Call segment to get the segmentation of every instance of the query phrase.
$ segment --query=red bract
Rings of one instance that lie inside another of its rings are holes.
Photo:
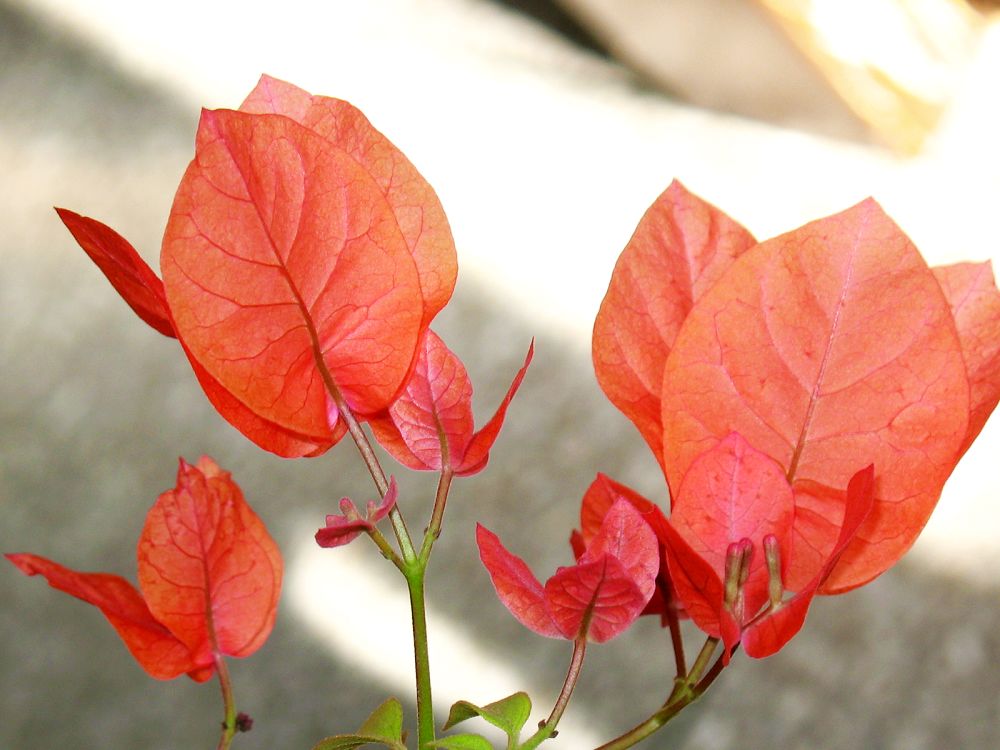
[[[452,471],[459,475],[469,475],[482,470],[487,464],[490,450],[500,431],[509,405],[521,383],[533,356],[533,343],[529,348],[524,364],[515,377],[505,397],[493,416],[482,429],[475,433],[472,409],[472,386],[464,366],[433,331],[428,330],[419,351],[415,369],[400,396],[381,417],[369,420],[378,441],[403,465],[416,470]]]
[[[708,634],[723,639],[727,654],[740,641],[750,657],[762,658],[777,652],[802,627],[810,602],[873,507],[873,471],[871,465],[853,476],[843,496],[845,509],[835,542],[816,575],[786,601],[784,583],[792,537],[793,494],[780,466],[734,433],[695,461],[681,485],[666,532],[668,562],[674,590],[693,621]]]
[[[750,562],[742,588],[747,612],[756,613],[768,597],[768,570],[762,550],[763,538],[774,536],[781,545],[782,559],[789,559],[794,503],[793,494],[782,469],[773,459],[754,449],[737,433],[733,433],[711,450],[699,456],[685,476],[674,502],[669,523],[685,540],[693,551],[722,576],[730,545],[749,539],[757,553]],[[687,603],[684,592],[679,588],[679,597]],[[688,611],[698,621],[695,613]]]
[[[282,565],[279,551],[259,518],[246,503],[237,484],[209,458],[203,457],[194,467],[181,460],[176,487],[162,494],[148,513],[138,546],[138,575],[141,592],[123,578],[106,573],[79,573],[32,554],[9,554],[5,556],[27,575],[43,574],[50,585],[98,607],[114,627],[140,665],[153,677],[167,680],[186,673],[198,682],[211,678],[220,655],[244,657],[256,651],[269,636],[274,623],[281,585]]]
[[[452,294],[456,271],[455,251],[446,219],[434,193],[409,162],[348,103],[310,95],[288,84],[264,77],[240,111],[203,111],[198,131],[195,157],[180,183],[165,231],[161,255],[162,285],[130,244],[103,224],[62,209],[59,216],[125,299],[155,329],[180,341],[207,396],[222,415],[255,443],[282,456],[318,455],[340,439],[346,430],[337,405],[340,398],[361,416],[383,411],[395,399],[412,369],[423,331]]]
[[[66,209],[56,208],[57,214],[83,249],[104,274],[126,302],[143,321],[165,336],[176,337],[170,317],[162,282],[128,242],[118,234],[105,225]]]
[[[159,679],[172,679],[185,673],[198,682],[209,680],[215,669],[211,660],[202,664],[196,661],[188,648],[152,615],[147,604],[135,586],[120,576],[104,573],[87,573],[74,571],[42,557],[30,553],[4,555],[26,575],[43,575],[52,587],[74,596],[99,608],[118,633],[133,656],[150,676]]]
[[[863,584],[887,569],[908,549],[929,517],[943,484],[1000,399],[1000,298],[988,264],[969,264],[929,270],[909,240],[872,200],[743,251],[733,252],[727,234],[708,238],[707,256],[721,258],[711,281],[670,308],[683,318],[674,335],[650,336],[655,311],[676,295],[677,278],[693,277],[690,260],[667,251],[682,230],[680,218],[667,214],[660,235],[661,252],[641,253],[630,243],[617,267],[594,333],[594,360],[599,372],[607,361],[662,363],[660,384],[644,393],[616,384],[636,382],[639,366],[628,366],[617,380],[606,371],[601,384],[655,448],[657,429],[663,441],[659,459],[673,494],[674,511],[696,465],[739,434],[746,466],[770,463],[773,484],[769,504],[783,498],[779,525],[792,523],[788,533],[773,529],[767,534],[780,542],[783,588],[802,594],[817,580],[817,593],[838,593]],[[846,490],[853,476],[874,463],[874,503],[857,532],[841,538],[853,519]],[[685,541],[708,568],[717,570],[727,551],[721,537],[711,543],[698,535]],[[714,514],[722,498],[705,496],[696,501],[697,513]],[[760,597],[760,538],[746,536],[758,551],[752,595]],[[620,292],[642,279],[641,305]],[[673,526],[688,524],[695,510],[690,504]],[[755,516],[750,508],[738,505],[731,517]],[[757,495],[743,492],[730,501],[744,505]]]
[[[544,636],[569,639],[588,638],[596,642],[604,642],[624,631],[639,615],[652,595],[659,564],[656,537],[641,515],[628,501],[619,500],[607,513],[602,524],[575,565],[561,568],[543,586],[523,561],[506,550],[494,534],[481,525],[477,527],[477,538],[481,557],[501,601],[523,625]]]
[[[735,259],[756,243],[750,233],[722,212],[685,189],[681,183],[675,180],[647,211],[616,264],[609,288],[595,321],[593,336],[593,360],[598,381],[608,398],[635,424],[660,461],[663,450],[660,399],[664,364],[680,328],[693,305],[729,267]]]
[[[369,500],[366,517],[362,517],[354,503],[347,496],[340,500],[341,515],[327,515],[325,527],[318,530],[314,536],[320,547],[333,547],[342,546],[354,540],[360,533],[373,529],[376,523],[385,518],[396,504],[398,491],[394,476],[389,482],[389,487],[380,504]]]
[[[672,592],[665,560],[665,527],[668,522],[660,508],[637,492],[599,472],[583,496],[580,513],[581,530],[572,532],[570,542],[577,560],[582,557],[592,539],[599,531],[610,509],[620,500],[626,500],[639,512],[656,536],[659,548],[658,557],[660,568],[656,578],[656,587],[653,595],[642,613],[660,615],[666,625],[669,608],[679,616],[683,615]]]

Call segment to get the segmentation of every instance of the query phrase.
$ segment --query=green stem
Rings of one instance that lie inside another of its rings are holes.
[[[633,746],[658,730],[680,712],[691,701],[678,701],[663,707],[646,720],[621,736],[601,746],[595,750],[622,750]]]
[[[654,714],[627,732],[597,748],[596,750],[626,750],[649,736],[666,724],[685,708],[699,698],[711,685],[726,666],[725,655],[720,656],[710,670],[705,671],[719,642],[718,638],[708,637],[689,673],[684,679],[678,679],[669,698]]]
[[[425,532],[420,552],[403,570],[407,580],[410,598],[414,651],[417,707],[418,749],[436,740],[432,695],[424,591],[425,574],[433,546],[440,533],[448,495],[454,473],[447,467],[441,474],[438,485],[431,519]]]
[[[224,720],[222,724],[222,733],[216,750],[228,750],[237,729],[236,722],[237,716],[229,672],[226,664],[221,654],[216,653],[214,659],[222,691],[224,706]]]
[[[379,549],[382,555],[396,566],[405,576],[406,568],[404,562],[391,546],[386,538],[377,528],[373,527],[367,532],[369,536]]]
[[[401,561],[378,530],[370,535],[385,556],[393,561],[406,578],[410,602],[414,651],[418,736],[418,749],[436,740],[431,684],[424,582],[427,563],[434,540],[439,533],[452,475],[450,470],[442,473],[432,518],[419,557],[398,505],[393,507],[389,516],[402,557]],[[331,378],[326,378],[326,385],[343,418],[380,495],[384,497],[389,486],[386,476],[367,436],[347,403]]]
[[[587,644],[586,637],[582,636],[575,641],[572,657],[562,689],[548,718],[540,724],[538,731],[520,746],[520,750],[532,750],[555,733],[557,725],[569,702],[581,672]]]
[[[397,505],[389,512],[389,517],[402,554],[403,561],[408,564],[413,563],[417,557],[411,538],[402,515]]]
[[[701,679],[702,675],[707,667],[720,640],[714,637],[708,637],[702,647],[690,672],[684,682],[685,686],[690,690],[694,688]]]
[[[419,561],[405,573],[409,591],[412,620],[416,689],[418,740],[417,748],[423,748],[435,739],[435,728],[431,684],[429,650],[428,645],[424,588],[425,566]]]

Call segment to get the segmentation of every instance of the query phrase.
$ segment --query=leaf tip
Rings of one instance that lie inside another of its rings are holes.
[[[3,556],[24,574],[29,576],[34,575],[36,572],[29,563],[27,559],[30,556],[23,553],[4,553]]]

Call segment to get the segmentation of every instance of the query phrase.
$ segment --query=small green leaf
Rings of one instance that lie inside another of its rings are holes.
[[[403,717],[401,704],[394,698],[390,698],[378,707],[366,720],[356,734],[331,736],[322,740],[311,750],[351,750],[370,744],[377,744],[395,750],[407,750],[404,743],[402,727]]]
[[[396,698],[389,698],[370,715],[359,729],[358,734],[376,736],[402,745],[402,733],[403,713],[401,703]]]
[[[452,706],[448,719],[443,728],[447,729],[474,716],[478,716],[505,732],[516,744],[522,728],[529,718],[531,710],[531,702],[529,696],[523,692],[519,692],[482,707],[477,706],[467,701],[459,701]]]
[[[487,739],[480,735],[474,734],[460,734],[442,738],[432,743],[428,743],[428,747],[443,748],[446,750],[493,750],[493,747]]]
[[[454,726],[473,717],[481,715],[482,709],[467,701],[459,701],[452,705],[447,721],[443,726],[444,731]]]
[[[311,750],[353,750],[360,747],[373,744],[383,745],[394,750],[405,750],[404,746],[396,742],[388,743],[383,739],[376,737],[357,735],[338,735],[323,739]]]

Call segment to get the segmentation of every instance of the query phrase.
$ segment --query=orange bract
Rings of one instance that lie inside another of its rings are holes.
[[[203,113],[195,159],[181,181],[164,236],[160,263],[175,329],[189,353],[221,386],[256,414],[292,432],[322,438],[331,436],[339,415],[328,390],[334,386],[357,412],[368,413],[387,407],[409,371],[419,337],[422,303],[415,266],[390,209],[374,182],[352,158],[285,117],[220,111]]]
[[[345,101],[325,96],[313,96],[292,84],[264,75],[239,110],[252,113],[285,115],[314,132],[351,156],[376,183],[390,206],[417,268],[423,300],[423,326],[427,325],[449,300],[456,281],[457,268],[454,243],[444,211],[434,191],[403,153],[370,124],[362,112]]]
[[[433,190],[399,151],[347,102],[310,95],[289,84],[264,77],[239,111],[203,111],[194,158],[179,186],[164,236],[161,256],[162,284],[127,241],[99,222],[60,209],[60,216],[119,292],[143,319],[163,334],[177,336],[209,400],[230,423],[263,448],[286,457],[318,455],[338,441],[346,431],[337,403],[347,403],[361,418],[385,410],[397,396],[414,366],[418,344],[430,321],[451,296],[458,266],[448,223]]]
[[[813,577],[835,541],[848,479],[865,464],[876,464],[876,506],[827,584],[832,589],[846,589],[867,582],[892,565],[922,530],[957,459],[968,426],[969,394],[966,370],[953,318],[936,279],[907,238],[872,200],[769,241],[743,256],[690,313],[665,366],[661,405],[666,449],[663,455],[669,483],[677,486],[696,457],[734,430],[781,465],[796,494],[795,540],[787,584],[794,590]]]
[[[752,235],[722,212],[685,189],[680,182],[674,181],[646,212],[616,265],[609,288],[595,321],[593,336],[593,362],[599,383],[608,397],[636,426],[660,461],[663,447],[660,414],[660,392],[664,365],[680,328],[693,305],[742,253],[755,244]]]
[[[658,542],[661,565],[656,578],[656,590],[643,611],[642,615],[659,615],[664,625],[668,622],[672,609],[675,616],[684,616],[683,612],[678,609],[678,603],[672,592],[667,571],[664,563],[665,527],[668,522],[660,508],[631,488],[620,483],[599,472],[586,491],[581,503],[580,518],[580,529],[571,533],[570,542],[577,560],[584,555],[588,545],[600,529],[609,510],[619,500],[627,500],[651,528]]]
[[[186,672],[198,682],[211,678],[219,655],[249,656],[265,642],[273,627],[280,592],[283,567],[279,551],[259,518],[246,503],[237,484],[209,458],[203,457],[195,467],[181,461],[175,488],[162,494],[148,513],[138,547],[138,572],[141,592],[122,577],[103,573],[79,573],[32,554],[9,554],[5,556],[27,575],[44,575],[50,585],[98,607],[114,627],[140,665],[153,677],[168,680]]]
[[[760,534],[709,533],[723,502],[729,519],[755,519],[759,493],[734,479],[728,490],[702,476],[706,460],[721,461],[720,449],[741,445],[740,467],[770,465],[770,503],[790,492],[780,525],[767,532],[780,546],[783,590],[799,593],[771,623],[768,650],[795,634],[813,593],[838,593],[866,583],[896,562],[923,529],[946,480],[1000,399],[1000,298],[988,264],[966,264],[930,270],[909,240],[873,200],[749,248],[733,249],[733,233],[702,232],[699,257],[715,259],[712,276],[700,276],[690,254],[676,251],[692,225],[691,214],[667,207],[698,203],[674,184],[647,214],[619,261],[595,326],[594,360],[603,388],[653,446],[674,496],[674,516],[665,532],[673,580],[692,619],[723,637],[726,624],[713,603],[725,576],[719,571],[733,544],[758,549],[745,592],[756,611],[762,607]],[[868,464],[874,464],[871,509],[850,494],[849,485]]]
[[[182,460],[175,488],[162,494],[149,512],[138,544],[139,584],[151,612],[201,660],[216,652],[237,657],[249,656],[263,644],[273,628],[281,585],[283,566],[278,548],[227,472],[222,471],[211,458],[204,457],[193,467]]]

